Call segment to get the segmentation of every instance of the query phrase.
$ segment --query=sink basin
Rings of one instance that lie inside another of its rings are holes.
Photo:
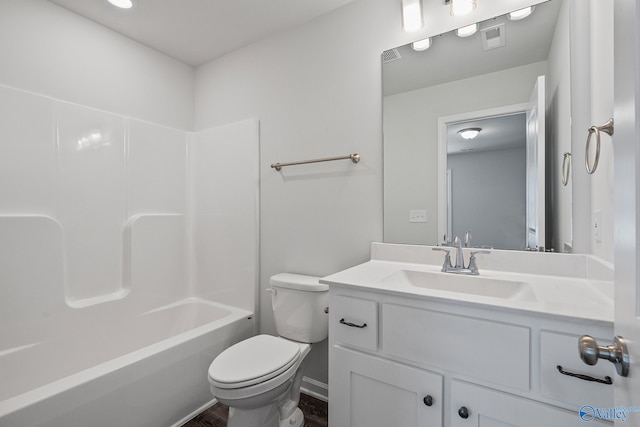
[[[406,285],[439,291],[444,291],[508,299],[514,299],[528,301],[536,301],[536,297],[529,283],[478,276],[463,275],[448,273],[423,271],[403,270],[398,270],[382,279],[381,282],[390,285]]]

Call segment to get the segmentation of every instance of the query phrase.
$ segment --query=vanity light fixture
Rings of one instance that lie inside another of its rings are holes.
[[[508,19],[514,21],[522,20],[531,15],[535,7],[536,6],[530,6],[525,8],[511,12],[507,15]]]
[[[456,35],[460,37],[468,37],[476,33],[478,28],[478,25],[479,24],[476,23],[456,29]]]
[[[424,24],[422,14],[422,9],[421,0],[402,0],[403,28],[404,32],[414,32],[420,30]]]
[[[126,9],[130,9],[133,5],[133,4],[132,0],[108,0],[111,4],[119,8]]]
[[[466,129],[462,129],[457,132],[461,137],[467,140],[469,140],[473,139],[478,136],[479,132],[483,129],[479,128],[464,128]]]
[[[423,51],[427,49],[431,46],[431,38],[426,38],[412,43],[412,46],[413,50],[418,51]]]
[[[476,0],[450,0],[451,4],[451,15],[456,16],[462,16],[467,14],[473,11],[476,7]]]

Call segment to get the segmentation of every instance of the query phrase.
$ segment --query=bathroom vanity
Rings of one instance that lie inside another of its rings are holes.
[[[593,425],[612,425],[593,416],[593,408],[613,407],[613,386],[605,383],[616,380],[614,366],[604,361],[589,367],[579,358],[578,337],[587,334],[606,342],[613,334],[612,267],[591,256],[495,251],[488,255],[478,255],[479,276],[470,276],[441,273],[442,253],[433,251],[431,247],[373,243],[370,261],[327,277],[321,281],[330,285],[329,367],[330,425],[355,427],[420,426],[482,427],[531,426],[560,427],[579,426],[591,419]]]

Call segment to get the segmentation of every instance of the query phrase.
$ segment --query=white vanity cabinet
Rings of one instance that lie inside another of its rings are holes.
[[[338,388],[331,388],[332,426],[366,427],[379,426],[390,426],[417,427],[442,426],[443,379],[441,375],[382,358],[339,347],[331,348],[332,354],[339,362],[335,366],[333,376],[338,379]],[[334,407],[334,397],[339,403]]]
[[[579,359],[577,344],[579,335],[588,334],[604,340],[613,335],[612,323],[543,314],[437,298],[426,298],[336,284],[330,287],[329,372],[329,423],[331,427],[411,427],[415,426],[482,427],[534,426],[557,427],[583,426],[585,421],[580,418],[579,410],[584,404],[596,408],[613,407],[613,386],[560,373],[558,365],[563,372],[602,379],[608,375],[615,381],[613,365],[604,362],[589,367]],[[595,419],[589,424],[599,426],[612,426],[607,422]]]

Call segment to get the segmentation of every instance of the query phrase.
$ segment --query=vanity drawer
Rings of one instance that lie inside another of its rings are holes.
[[[530,387],[530,328],[520,326],[394,304],[386,303],[382,305],[382,323],[381,346],[383,352],[407,360],[457,373],[499,385],[528,391]]]
[[[561,366],[564,371],[588,376],[599,379],[603,379],[607,376],[616,381],[615,365],[603,360],[592,366],[585,364],[580,358],[578,347],[579,336],[546,331],[541,331],[541,359],[540,380],[541,392],[543,396],[580,407],[585,404],[595,407],[613,407],[613,385],[589,381],[562,374],[558,371],[557,366]],[[607,342],[607,339],[597,338],[598,342]]]
[[[372,351],[377,351],[378,341],[377,337],[378,333],[378,323],[377,302],[358,298],[343,296],[335,296],[331,302],[330,312],[332,321],[338,323],[334,325],[335,337],[335,342],[348,346],[361,348]]]

